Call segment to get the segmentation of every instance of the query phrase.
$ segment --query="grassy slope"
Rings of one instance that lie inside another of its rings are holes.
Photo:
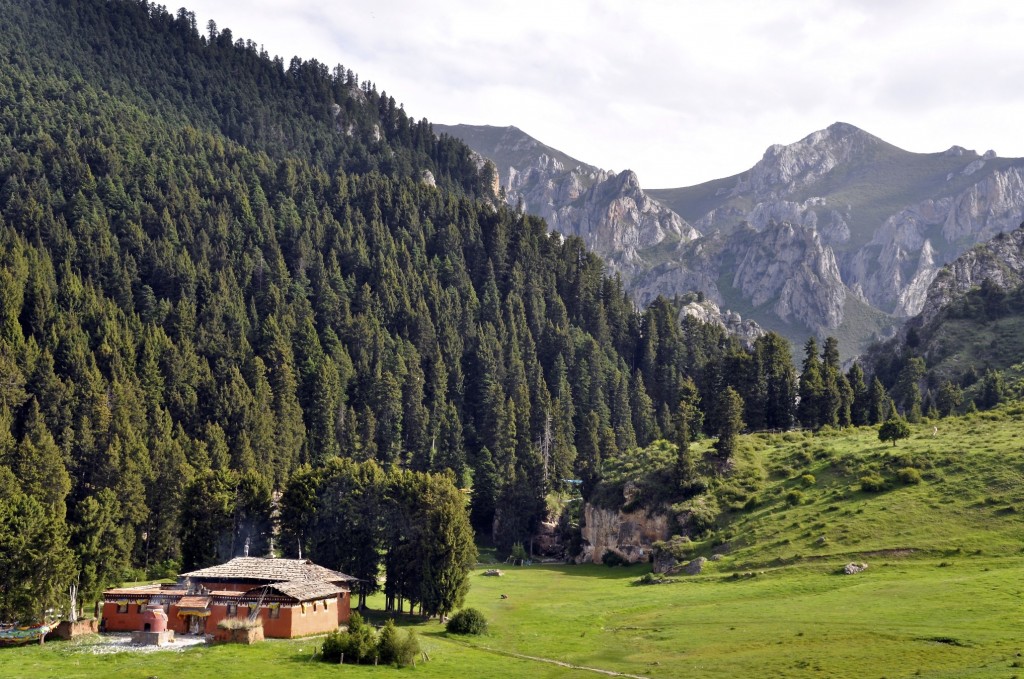
[[[1012,314],[993,321],[979,322],[973,319],[947,318],[937,327],[928,339],[929,359],[929,369],[937,375],[940,380],[948,379],[957,380],[971,365],[982,372],[985,366],[1002,371],[1010,368],[1024,356],[1024,316]]]
[[[446,639],[436,621],[419,625],[422,642],[432,661],[407,672],[426,677],[600,676],[496,653],[518,653],[655,678],[691,676],[885,677],[1008,677],[1023,672],[1019,628],[1024,577],[1024,444],[1019,440],[1021,404],[986,413],[938,421],[939,436],[933,436],[933,424],[915,425],[912,437],[894,446],[879,442],[874,428],[835,432],[747,436],[737,469],[746,479],[760,479],[755,509],[727,513],[717,534],[697,545],[697,554],[724,553],[722,559],[708,563],[704,574],[667,585],[642,587],[632,584],[647,567],[559,566],[506,567],[503,579],[474,574],[468,604],[483,609],[493,624],[490,636],[466,640]],[[91,656],[66,643],[0,651],[0,677],[244,677],[258,670],[261,677],[391,675],[385,668],[334,667],[308,661],[316,641],[301,640],[242,647],[201,648],[177,654]],[[878,494],[860,491],[859,476],[874,471],[891,480],[891,488]],[[908,466],[919,468],[924,480],[915,486],[898,483],[895,470]],[[871,568],[853,577],[835,574],[848,561],[865,561]],[[785,495],[795,488],[804,493],[801,503],[791,507]],[[800,480],[805,473],[816,477],[811,486]]]

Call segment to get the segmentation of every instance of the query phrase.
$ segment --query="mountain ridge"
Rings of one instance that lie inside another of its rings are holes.
[[[685,223],[677,239],[673,228],[644,230],[610,220],[585,219],[600,201],[624,195],[622,191],[601,194],[592,188],[608,178],[602,171],[573,159],[577,174],[562,164],[554,174],[543,167],[552,147],[541,158],[524,155],[499,173],[514,180],[525,173],[533,183],[506,184],[506,200],[532,195],[523,205],[548,219],[552,227],[564,233],[581,233],[623,276],[634,297],[643,302],[659,294],[671,295],[700,290],[722,307],[746,308],[760,324],[770,328],[790,327],[789,338],[799,342],[799,333],[829,334],[846,332],[845,299],[851,296],[872,307],[871,321],[842,338],[850,354],[892,331],[893,324],[920,311],[929,285],[940,268],[974,244],[1015,227],[1024,214],[1024,159],[1002,159],[992,151],[982,154],[956,146],[937,153],[909,153],[851,124],[838,121],[791,144],[771,144],[753,167],[731,176],[677,189],[643,189],[636,181],[636,191]],[[724,267],[745,263],[748,269],[756,263],[737,250],[743,244],[766,257],[770,254],[755,235],[784,223],[815,232],[799,259],[790,252],[774,253],[791,264],[783,273],[792,281],[788,287],[771,285],[772,299],[747,276]],[[582,212],[573,206],[587,190],[590,209]],[[805,309],[793,307],[793,298],[810,303]],[[485,156],[495,149],[469,145]],[[566,181],[577,190],[565,192]]]

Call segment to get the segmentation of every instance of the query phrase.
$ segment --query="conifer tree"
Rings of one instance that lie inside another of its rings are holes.
[[[818,357],[817,341],[812,336],[805,344],[805,357],[800,377],[799,394],[800,398],[797,412],[801,425],[808,428],[816,429],[826,423],[822,421],[822,415],[825,410],[823,406],[825,394],[825,384],[822,374],[821,364]]]
[[[741,432],[744,426],[742,418],[744,410],[742,398],[732,387],[727,386],[719,401],[720,413],[718,419],[720,423],[718,431],[718,440],[715,444],[715,448],[720,459],[729,460],[734,454],[738,436]]]

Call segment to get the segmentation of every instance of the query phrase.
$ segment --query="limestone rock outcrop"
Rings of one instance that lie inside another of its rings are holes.
[[[644,190],[632,171],[616,173],[595,168],[543,144],[515,128],[434,127],[461,138],[496,165],[504,200],[543,217],[560,233],[579,236],[622,275],[627,287],[641,305],[656,297],[699,292],[720,308],[744,308],[746,317],[766,327],[792,333],[836,334],[842,330],[850,304],[869,307],[859,313],[861,337],[840,337],[841,344],[859,344],[888,331],[894,320],[914,316],[925,306],[929,288],[941,268],[977,244],[1016,227],[1024,215],[1024,159],[1008,159],[955,146],[942,153],[909,153],[847,123],[836,123],[794,143],[769,147],[755,166],[739,174],[688,188]]]
[[[577,559],[579,563],[601,563],[605,552],[613,552],[629,563],[647,562],[650,557],[655,543],[669,538],[669,516],[663,513],[653,512],[649,513],[643,510],[627,512],[602,508],[588,503],[584,507],[584,518],[582,525],[583,551]]]

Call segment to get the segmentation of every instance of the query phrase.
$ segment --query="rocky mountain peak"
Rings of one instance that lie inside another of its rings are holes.
[[[848,123],[837,122],[824,129],[815,132],[797,142],[787,145],[776,144],[769,147],[760,160],[743,179],[743,174],[733,190],[733,194],[753,192],[758,199],[762,199],[789,194],[813,184],[841,164],[848,163],[857,156],[864,155],[870,148],[883,144],[882,140]]]

